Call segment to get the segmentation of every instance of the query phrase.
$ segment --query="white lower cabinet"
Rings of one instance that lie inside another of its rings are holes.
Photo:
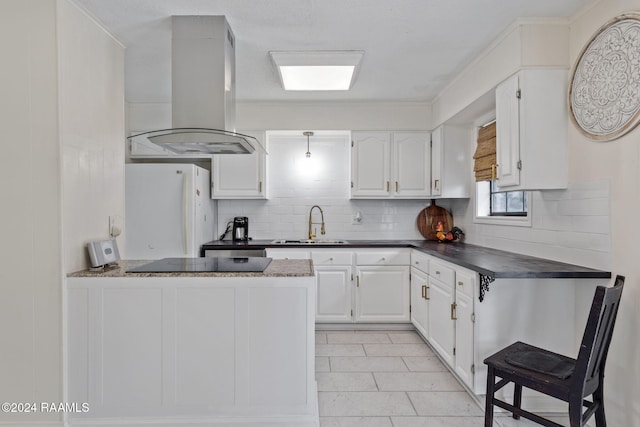
[[[426,338],[428,335],[428,322],[429,298],[427,293],[428,291],[428,277],[426,273],[414,267],[411,267],[411,276],[410,280],[411,284],[411,322],[420,333]]]
[[[355,322],[401,323],[410,322],[410,250],[399,248],[382,250],[376,249],[362,249],[355,252],[356,278],[355,307]]]
[[[315,267],[317,282],[317,293],[316,322],[352,322],[352,279],[353,275],[351,266],[331,266],[319,265]]]
[[[474,340],[475,336],[474,330],[475,322],[474,297],[476,296],[477,273],[472,271],[461,268],[457,268],[455,274],[455,308],[454,313],[455,319],[455,357],[454,370],[459,378],[473,391],[474,386],[475,364]]]
[[[457,375],[460,380],[470,389],[474,390],[474,323],[475,319],[474,308],[474,298],[477,273],[414,250],[411,255],[411,317],[413,325],[425,338],[442,359]]]
[[[432,346],[449,366],[454,366],[455,325],[453,317],[454,289],[452,285],[446,284],[436,279],[429,277],[429,294],[428,327],[429,333],[426,337]]]
[[[357,283],[356,288],[356,299],[355,322],[410,322],[410,311],[409,266],[356,266]]]
[[[409,276],[410,250],[402,248],[380,249],[359,249],[355,252],[349,249],[338,249],[332,248],[308,250],[303,248],[268,248],[266,256],[277,259],[312,259],[316,273],[317,296],[316,323],[346,323],[357,322],[380,323],[410,323],[410,283]]]

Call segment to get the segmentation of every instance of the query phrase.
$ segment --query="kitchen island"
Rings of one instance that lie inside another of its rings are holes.
[[[104,425],[192,425],[196,424],[245,426],[264,425],[318,426],[317,394],[314,370],[314,354],[315,278],[312,263],[307,260],[273,260],[263,273],[125,273],[130,268],[145,261],[121,261],[117,267],[101,271],[86,270],[68,275],[66,283],[67,402],[88,402],[89,412],[68,414],[70,426]]]

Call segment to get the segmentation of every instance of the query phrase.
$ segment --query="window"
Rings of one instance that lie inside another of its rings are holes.
[[[498,192],[497,190],[496,181],[488,181],[489,185],[489,216],[527,216],[528,209],[527,200],[527,193],[523,191]]]
[[[530,227],[532,224],[531,193],[524,191],[498,192],[496,186],[495,181],[482,181],[476,183],[476,194],[475,205],[476,211],[474,222],[487,224],[506,225]]]

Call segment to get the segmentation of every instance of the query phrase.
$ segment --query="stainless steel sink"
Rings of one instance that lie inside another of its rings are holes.
[[[272,241],[272,244],[280,244],[284,245],[291,244],[289,245],[302,244],[318,245],[327,244],[346,244],[349,242],[345,240],[314,239],[297,239],[299,240],[293,239],[278,239]]]

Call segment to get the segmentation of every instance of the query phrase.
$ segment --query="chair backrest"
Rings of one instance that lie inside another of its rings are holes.
[[[602,380],[608,351],[612,336],[618,310],[625,279],[624,276],[617,275],[613,287],[597,286],[576,362],[576,367],[573,375],[575,380],[572,389],[572,393],[580,393],[581,397],[587,396],[594,392]]]

